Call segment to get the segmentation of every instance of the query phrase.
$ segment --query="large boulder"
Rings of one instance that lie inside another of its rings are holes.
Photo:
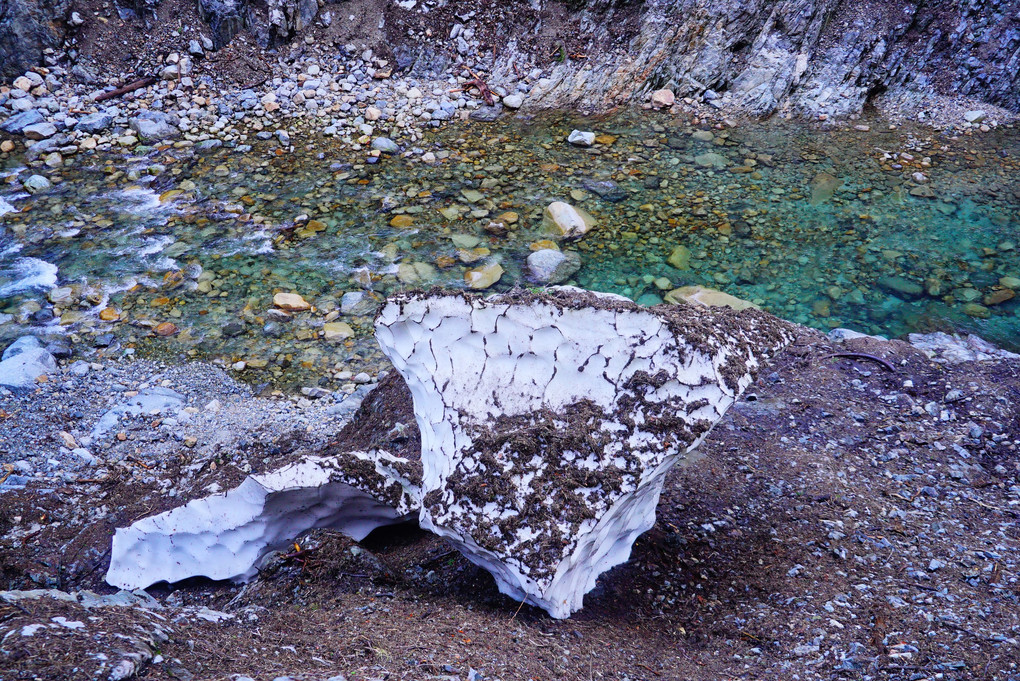
[[[548,205],[543,214],[542,231],[556,237],[570,239],[579,239],[597,225],[595,219],[584,210],[563,202],[556,201]]]
[[[129,126],[138,136],[142,141],[157,141],[177,137],[181,132],[175,125],[174,118],[167,114],[156,111],[143,111],[129,121]]]
[[[35,387],[37,379],[44,374],[56,371],[57,367],[56,361],[52,354],[46,350],[38,339],[32,336],[25,336],[12,343],[0,356],[0,386],[15,390],[27,390]]]
[[[422,471],[420,525],[448,539],[472,561],[492,573],[501,591],[542,608],[557,618],[576,612],[602,572],[628,559],[633,541],[653,525],[657,501],[669,468],[686,459],[743,391],[749,386],[763,359],[793,340],[789,325],[756,309],[739,312],[688,305],[645,309],[621,297],[561,287],[544,296],[523,292],[485,298],[462,294],[409,293],[391,299],[375,322],[378,342],[409,386],[420,431]]]

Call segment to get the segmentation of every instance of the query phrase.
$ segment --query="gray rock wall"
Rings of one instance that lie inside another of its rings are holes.
[[[1018,91],[1020,67],[1020,0],[891,0],[709,0],[647,0],[639,5],[601,0],[592,0],[574,17],[579,36],[593,46],[618,44],[617,48],[587,50],[588,60],[566,61],[555,68],[551,84],[540,93],[542,103],[548,106],[579,105],[593,107],[624,103],[655,87],[671,87],[681,96],[700,96],[711,89],[745,112],[762,116],[782,109],[839,115],[859,111],[871,95],[893,89],[915,94],[919,101],[929,94],[968,95],[1015,111],[1020,110]],[[637,27],[624,43],[619,40],[617,27],[629,23]]]
[[[0,0],[0,76],[5,80],[9,80],[21,74],[28,68],[42,63],[42,52],[44,48],[57,45],[62,38],[64,29],[63,22],[71,0]]]
[[[1020,112],[1020,0],[581,0],[515,0],[514,26],[500,27],[507,40],[494,65],[494,82],[513,82],[519,77],[521,65],[552,67],[551,78],[529,98],[530,103],[548,107],[577,107],[595,110],[636,100],[653,88],[670,87],[680,96],[718,96],[719,106],[761,116],[780,111],[839,116],[859,112],[873,95],[888,92],[907,104],[923,104],[932,94],[965,95]],[[319,0],[194,0],[218,50],[245,29],[265,48],[284,44],[313,24],[319,13]],[[60,43],[71,0],[0,0],[0,75],[7,80],[42,62],[42,49]],[[405,61],[423,72],[436,60],[405,59],[407,54],[455,52],[439,33],[433,46],[424,47],[393,40],[378,46],[383,52],[392,51],[400,68]],[[551,63],[546,44],[515,50],[531,33],[571,47],[571,52],[584,52],[588,57]],[[422,12],[422,7],[404,10],[392,3],[376,2],[364,6],[381,27],[401,12]],[[149,21],[159,0],[133,0],[133,8]]]
[[[200,14],[212,29],[214,43],[217,49],[224,47],[240,30],[248,30],[262,47],[271,47],[289,39],[295,34],[310,26],[319,12],[319,0],[198,0]]]

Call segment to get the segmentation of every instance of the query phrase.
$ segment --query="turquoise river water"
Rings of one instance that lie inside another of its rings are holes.
[[[438,155],[434,166],[394,155],[369,164],[364,151],[351,151],[319,138],[286,150],[274,141],[251,141],[251,149],[148,148],[71,157],[55,174],[55,187],[30,197],[19,188],[29,172],[16,156],[0,165],[0,342],[30,332],[117,352],[126,347],[163,357],[221,360],[243,369],[245,379],[277,385],[340,385],[348,374],[380,366],[371,326],[375,304],[395,289],[434,284],[463,288],[466,270],[498,261],[505,272],[492,291],[528,284],[523,263],[540,235],[542,209],[557,199],[584,208],[599,224],[579,242],[559,244],[580,254],[583,266],[570,283],[655,304],[670,290],[697,283],[749,300],[784,318],[825,330],[842,327],[894,337],[917,331],[970,331],[1006,348],[1020,351],[1020,186],[1020,132],[1010,129],[957,137],[870,122],[870,131],[816,129],[784,122],[744,123],[727,130],[701,130],[649,112],[627,112],[604,118],[582,119],[561,115],[457,125],[429,135],[419,146]],[[274,293],[297,292],[316,307],[289,318],[272,309]],[[573,148],[564,139],[575,126],[600,135],[592,148]],[[345,314],[343,294],[366,291],[359,304],[348,295]]]

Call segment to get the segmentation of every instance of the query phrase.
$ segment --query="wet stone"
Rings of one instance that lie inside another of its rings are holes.
[[[597,195],[602,199],[611,203],[618,203],[628,198],[629,194],[615,182],[611,180],[598,181],[590,180],[583,183],[584,188]]]
[[[925,293],[922,285],[899,276],[884,276],[879,278],[876,282],[879,288],[903,299],[910,300],[921,298]]]
[[[503,114],[503,107],[498,104],[494,106],[482,106],[469,114],[469,118],[472,120],[482,122],[494,122]]]
[[[595,133],[577,130],[575,129],[569,134],[567,141],[574,146],[583,147],[590,147],[594,145],[595,141]]]

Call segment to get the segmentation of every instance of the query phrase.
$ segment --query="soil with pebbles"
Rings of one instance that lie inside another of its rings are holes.
[[[318,530],[263,563],[260,577],[245,586],[197,581],[149,589],[150,599],[119,596],[102,582],[113,528],[236,483],[245,472],[266,470],[305,452],[314,453],[346,446],[335,404],[256,398],[217,370],[197,365],[183,371],[142,362],[113,364],[90,375],[96,394],[75,383],[57,400],[64,375],[55,376],[32,397],[0,399],[4,447],[15,433],[59,464],[0,496],[0,588],[60,589],[78,600],[0,596],[0,664],[4,678],[106,678],[118,667],[145,678],[227,679],[238,673],[254,678],[347,679],[485,678],[490,679],[1020,679],[1020,529],[1020,359],[948,362],[949,353],[927,353],[904,342],[860,338],[838,343],[805,328],[802,337],[764,372],[748,398],[734,407],[703,444],[704,460],[673,474],[662,495],[656,526],[637,541],[630,561],[604,575],[577,615],[561,622],[499,595],[491,578],[437,538],[410,526],[382,529],[360,543]],[[161,430],[154,415],[121,422],[97,457],[104,473],[61,470],[60,441],[30,432],[76,432],[62,411],[65,401],[85,430],[97,419],[112,379],[131,390],[166,381],[200,411],[194,415],[232,434],[221,447],[188,446],[169,434],[161,450],[142,436]],[[410,416],[400,382],[385,381],[369,404],[405,404],[378,416],[380,436]],[[221,400],[221,412],[201,411],[211,399]],[[244,412],[253,419],[217,420]]]

